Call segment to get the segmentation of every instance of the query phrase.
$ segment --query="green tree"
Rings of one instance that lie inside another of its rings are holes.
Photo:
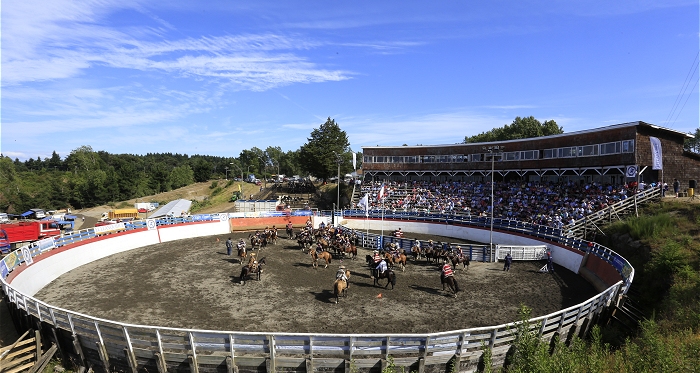
[[[694,134],[690,134],[694,136],[694,137],[690,139],[686,139],[684,143],[684,150],[700,154],[700,128],[697,128]]]
[[[318,128],[312,131],[307,143],[300,148],[299,155],[299,160],[302,170],[318,178],[327,179],[333,176],[337,173],[337,160],[336,155],[343,157],[343,163],[346,170],[349,144],[346,132],[340,129],[339,125],[332,119],[328,117],[327,121]]]
[[[194,173],[189,165],[182,165],[173,169],[169,177],[169,181],[173,189],[176,189],[194,183]]]
[[[484,132],[474,136],[466,136],[463,143],[473,143],[484,142],[501,141],[519,139],[530,138],[560,134],[564,132],[562,127],[558,126],[554,120],[550,120],[543,123],[531,116],[526,118],[516,117],[511,124]]]

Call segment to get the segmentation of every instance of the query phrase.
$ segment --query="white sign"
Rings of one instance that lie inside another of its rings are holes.
[[[659,139],[655,137],[649,137],[651,145],[652,159],[652,170],[663,170],[662,153],[662,148],[661,143]]]
[[[637,173],[637,167],[635,166],[628,166],[626,171],[626,175],[628,178],[632,178],[636,177]]]
[[[21,250],[24,260],[27,266],[33,264],[33,259],[30,251],[28,247],[23,247]]]
[[[146,221],[148,230],[155,230],[157,226],[155,219],[147,219]]]

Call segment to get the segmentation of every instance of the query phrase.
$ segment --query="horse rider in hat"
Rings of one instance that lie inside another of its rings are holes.
[[[349,288],[349,285],[347,276],[346,271],[346,267],[343,265],[341,265],[336,273],[336,280],[341,280],[345,282],[346,284],[346,288]]]

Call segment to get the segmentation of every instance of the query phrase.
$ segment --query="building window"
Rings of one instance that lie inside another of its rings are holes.
[[[594,156],[598,155],[598,145],[589,145],[585,146],[582,146],[578,147],[579,151],[577,156]]]
[[[567,147],[565,148],[559,148],[558,151],[558,157],[561,158],[575,157],[576,155],[577,148],[575,147]]]
[[[622,152],[625,153],[633,153],[634,151],[634,140],[625,140],[623,141],[622,142]]]
[[[450,156],[446,155],[439,155],[441,156],[437,156],[439,164],[440,163],[446,163],[450,162]]]
[[[482,154],[470,154],[469,157],[470,161],[473,162],[479,162],[483,161],[483,159]]]
[[[512,161],[519,160],[520,156],[520,152],[507,152],[509,153],[505,153],[505,160],[510,161]]]
[[[620,153],[621,149],[621,142],[617,141],[618,142],[613,142],[602,144],[600,146],[600,155],[615,154],[616,154]]]
[[[543,158],[546,159],[553,158],[557,158],[558,153],[558,149],[547,149],[543,150]]]
[[[522,151],[520,155],[520,159],[525,160],[527,160],[538,159],[539,151],[535,150],[530,150],[532,151]]]

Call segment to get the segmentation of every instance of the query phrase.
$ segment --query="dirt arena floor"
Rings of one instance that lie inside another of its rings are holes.
[[[309,255],[301,252],[295,241],[283,239],[259,253],[267,261],[261,281],[251,280],[239,285],[240,264],[236,256],[227,257],[224,242],[230,235],[236,242],[246,232],[159,244],[112,256],[79,268],[57,279],[37,294],[37,298],[56,306],[102,318],[133,324],[228,331],[340,333],[424,333],[501,324],[517,320],[517,309],[521,303],[533,308],[533,316],[543,315],[581,302],[596,294],[592,286],[575,274],[560,268],[553,275],[538,273],[542,262],[514,262],[510,272],[502,272],[502,263],[473,262],[468,270],[458,269],[456,275],[462,290],[456,298],[441,288],[439,266],[410,260],[405,272],[397,271],[397,283],[394,290],[374,285],[364,259],[371,250],[359,249],[357,260],[333,260],[329,267],[313,269]],[[332,290],[335,272],[342,263],[351,271],[348,296],[335,305]],[[406,234],[409,238],[446,240],[440,237]]]

